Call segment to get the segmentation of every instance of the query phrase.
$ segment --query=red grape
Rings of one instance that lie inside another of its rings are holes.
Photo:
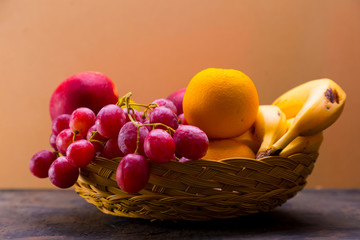
[[[79,140],[69,145],[66,152],[67,159],[72,166],[80,168],[87,166],[91,161],[94,157],[95,153],[95,149],[93,145],[90,142],[86,140]]]
[[[148,162],[144,156],[135,154],[128,154],[121,160],[118,166],[116,173],[116,178],[118,186],[124,191],[130,193],[135,193],[139,191],[145,187],[149,179],[150,175],[150,166]]]
[[[95,122],[97,130],[101,135],[107,138],[113,138],[117,137],[121,128],[126,122],[126,115],[122,108],[114,104],[110,104],[106,106],[105,106],[100,110],[98,114]]]
[[[64,129],[57,135],[56,140],[56,146],[59,152],[64,155],[66,154],[66,151],[69,145],[73,142],[74,134],[71,130],[72,129]],[[75,137],[75,141],[83,139],[82,138],[81,136],[77,134]]]
[[[122,151],[126,156],[126,154],[135,153],[135,151],[137,147],[137,133],[138,129],[133,122],[127,122],[121,129],[118,136],[118,144],[120,151]],[[149,132],[149,131],[145,126],[139,128],[139,140],[138,153],[142,155],[144,155],[144,148],[143,146],[145,137]]]
[[[145,137],[144,144],[144,151],[147,157],[154,162],[163,163],[167,162],[171,160],[175,152],[175,144],[173,139],[169,133],[164,130],[160,129],[155,129],[151,131],[150,131],[148,135]]]
[[[179,116],[182,112],[183,114],[183,106],[182,108],[183,99],[186,89],[185,87],[174,92],[167,97],[167,99],[171,100],[173,102],[177,109],[177,113]]]
[[[168,108],[174,112],[176,115],[177,113],[177,109],[173,102],[172,101],[168,99],[160,98],[161,99],[157,99],[154,101],[152,102],[158,104],[158,106],[163,106]]]
[[[95,141],[90,141],[93,145],[95,149],[95,153],[98,153],[102,151],[107,140],[108,139],[102,136],[98,133],[96,133],[92,140],[97,140]],[[96,132],[96,125],[93,125],[93,126],[89,128],[86,138],[87,140],[91,140],[90,139],[92,135],[92,132]],[[99,141],[101,142],[96,142]]]
[[[184,125],[188,125],[188,124],[183,113],[179,115],[178,114],[178,118],[180,122],[180,124]]]
[[[48,172],[49,178],[51,182],[51,183],[60,188],[68,188],[72,186],[76,183],[77,180],[79,175],[79,169],[71,165],[68,161],[66,157],[62,156],[56,159],[51,165]]]
[[[152,129],[153,131],[153,127],[149,125],[148,126],[144,126],[148,129],[149,133]],[[150,120],[146,120],[141,124],[150,124]]]
[[[56,135],[53,133],[52,133],[49,140],[51,147],[56,151],[58,151],[56,145]]]
[[[106,158],[111,159],[117,157],[123,157],[124,155],[120,150],[118,146],[118,138],[110,138],[106,143],[101,154],[101,156]]]
[[[69,128],[70,114],[62,114],[58,116],[52,121],[52,127],[51,125],[52,131],[55,135],[57,135],[63,130]]]
[[[95,114],[91,109],[84,107],[80,107],[73,111],[70,117],[70,121],[69,124],[71,130],[75,132],[76,130],[81,136],[85,137],[89,129],[95,122]]]
[[[206,154],[208,147],[209,143],[207,135],[199,128],[194,126],[188,125],[182,125],[177,129],[173,135],[176,147],[176,153],[186,158],[195,160],[200,159]]]
[[[30,170],[34,176],[41,178],[44,178],[48,177],[48,171],[50,167],[53,162],[57,157],[54,153],[48,150],[43,150],[33,155],[33,156],[30,160],[29,166]]]
[[[133,119],[134,120],[138,122],[142,122],[145,120],[142,117],[142,116],[141,112],[140,112],[135,109],[131,109],[130,112],[131,115]],[[126,122],[127,122],[131,121],[127,112],[127,109],[125,108],[123,108],[124,113],[125,111],[126,117]]]
[[[177,129],[179,124],[178,121],[176,114],[168,108],[161,106],[160,107],[156,107],[150,114],[150,123],[161,123],[166,125],[174,129],[174,130]],[[166,128],[162,126],[161,126],[155,128],[164,129]]]

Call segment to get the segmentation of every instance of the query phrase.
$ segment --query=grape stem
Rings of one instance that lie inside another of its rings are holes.
[[[140,127],[142,127],[151,126],[153,130],[154,129],[159,126],[165,127],[167,131],[170,135],[176,131],[172,128],[162,123],[153,123],[141,124],[135,120],[131,113],[131,110],[134,114],[134,107],[141,107],[145,108],[144,112],[144,116],[148,119],[148,111],[152,111],[155,108],[159,106],[157,103],[144,104],[132,103],[130,101],[131,95],[132,97],[132,92],[128,92],[128,93],[124,95],[125,96],[119,98],[116,104],[117,106],[121,107],[125,106],[126,110],[127,108],[127,113],[131,122],[137,127],[137,140],[136,145],[135,154],[139,154],[138,151],[139,151],[140,133]],[[97,142],[103,144],[101,145],[105,145],[106,144],[102,142],[95,139],[93,139],[98,133],[98,131],[92,131],[91,136],[89,140],[91,142]],[[75,141],[75,135],[78,134],[74,132],[74,138],[73,138]],[[177,156],[176,159],[178,159]]]
[[[132,103],[131,104],[130,99],[132,95],[132,92],[129,92],[119,99],[117,105],[121,107],[124,106],[126,107],[128,116],[131,121],[137,128],[137,138],[135,154],[139,154],[138,153],[140,138],[140,127],[142,127],[151,126],[153,130],[154,129],[159,126],[165,127],[168,133],[171,134],[175,132],[176,131],[172,128],[162,123],[155,123],[141,124],[136,121],[133,117],[130,111],[134,112],[134,110],[133,110],[135,106],[139,107],[143,107],[145,108],[144,113],[145,117],[148,118],[148,116],[147,112],[150,111],[159,106],[157,103],[143,104]]]
[[[76,140],[76,136],[79,132],[80,131],[76,130],[74,131],[73,132],[73,137],[72,142],[75,142]]]
[[[93,131],[92,130],[91,135],[88,141],[90,142],[94,142],[99,143],[103,146],[105,145],[105,143],[101,141],[94,139],[94,138],[98,133],[99,135],[98,131]]]

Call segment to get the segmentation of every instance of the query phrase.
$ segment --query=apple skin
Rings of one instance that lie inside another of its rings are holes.
[[[183,113],[183,99],[185,92],[186,88],[181,88],[170,94],[167,98],[167,99],[172,101],[176,107],[177,109],[177,114],[179,115]]]
[[[87,107],[94,111],[95,115],[104,106],[110,104],[115,104],[118,100],[118,92],[116,87],[112,80],[102,73],[96,72],[81,72],[71,76],[63,81],[55,90],[52,95],[50,100],[49,107],[50,115],[52,120],[59,115],[66,113],[67,114],[71,114],[76,109],[80,107]]]

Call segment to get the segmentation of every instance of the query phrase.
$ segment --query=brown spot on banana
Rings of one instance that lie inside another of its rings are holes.
[[[331,102],[332,103],[337,102],[335,103],[339,104],[339,95],[337,91],[335,90],[337,89],[328,88],[325,92],[324,94],[327,100]]]

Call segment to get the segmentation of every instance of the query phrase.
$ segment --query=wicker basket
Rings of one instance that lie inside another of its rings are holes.
[[[109,159],[97,157],[86,167],[81,170],[80,177],[75,187],[75,191],[82,197],[105,213],[119,216],[149,219],[182,219],[195,221],[228,218],[246,215],[259,212],[267,212],[282,204],[305,187],[307,177],[311,172],[318,154],[305,154],[299,153],[286,158],[277,156],[266,157],[259,160],[249,159],[225,159],[221,161],[199,160],[181,163],[173,161],[161,164],[152,163],[150,180],[146,187],[137,194],[129,194],[119,189],[115,177],[118,164],[121,158]]]

